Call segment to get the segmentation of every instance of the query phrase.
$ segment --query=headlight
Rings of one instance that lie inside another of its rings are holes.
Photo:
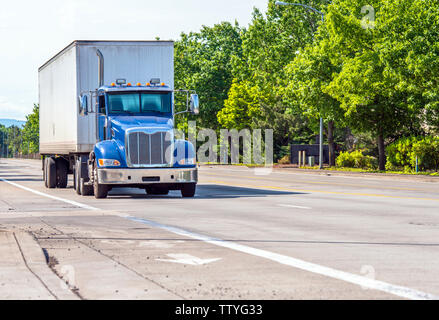
[[[111,167],[120,166],[120,162],[118,160],[108,159],[99,159],[98,162],[100,167]]]
[[[196,163],[196,158],[193,158],[189,159],[182,159],[179,161],[178,162],[179,165],[195,165]]]

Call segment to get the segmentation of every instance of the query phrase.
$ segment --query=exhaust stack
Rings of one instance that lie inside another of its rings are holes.
[[[102,87],[104,84],[104,57],[102,53],[99,49],[96,49],[96,53],[98,57],[99,62],[98,71],[98,79],[99,87]]]

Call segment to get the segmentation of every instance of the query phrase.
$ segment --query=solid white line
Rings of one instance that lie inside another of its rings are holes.
[[[134,217],[127,217],[127,219],[149,225],[158,228],[183,236],[202,241],[207,243],[245,253],[277,262],[281,264],[340,280],[371,289],[381,291],[404,298],[415,300],[439,300],[438,296],[433,295],[409,288],[395,285],[372,279],[366,277],[337,270],[283,255],[264,250],[253,248],[233,242],[212,238],[211,237],[190,232],[183,229],[165,225],[148,220]]]
[[[0,178],[0,181],[2,181],[16,187],[41,196],[60,201],[76,206],[81,208],[90,210],[95,211],[102,210],[97,208],[84,204],[71,200],[65,199],[51,195],[41,192],[35,190],[15,183],[2,178]]]
[[[299,206],[287,204],[278,204],[278,206],[288,208],[294,208],[301,209],[310,210],[313,208],[309,207]]]

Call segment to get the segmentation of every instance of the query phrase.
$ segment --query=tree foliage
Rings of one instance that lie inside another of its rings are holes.
[[[5,157],[9,156],[10,157],[19,154],[25,155],[39,152],[39,105],[35,103],[33,112],[26,117],[27,121],[23,128],[12,126],[8,128],[4,126],[0,125],[0,156]]]
[[[27,121],[22,130],[22,134],[23,140],[22,147],[24,154],[31,153],[38,153],[39,149],[39,104],[34,104],[33,112],[26,117]]]
[[[332,75],[332,81],[322,88],[323,92],[328,94],[337,100],[344,111],[344,116],[347,124],[355,130],[372,132],[377,136],[380,162],[380,169],[384,170],[385,160],[384,145],[385,139],[399,131],[402,135],[416,125],[420,126],[419,116],[422,108],[425,104],[425,91],[413,90],[409,83],[414,80],[403,71],[402,65],[406,68],[416,70],[414,66],[410,67],[408,62],[415,51],[415,47],[407,46],[405,50],[400,50],[396,52],[388,48],[395,48],[395,41],[397,37],[392,30],[398,29],[400,33],[407,34],[411,30],[424,30],[426,17],[414,6],[405,1],[388,1],[338,0],[328,6],[325,27],[328,33],[328,40],[323,48],[331,60],[332,65],[341,69]],[[376,17],[372,24],[364,20],[364,9],[366,5],[374,10]],[[404,16],[411,14],[417,18],[401,23],[400,19],[393,19],[392,16],[399,13]],[[395,54],[400,55],[400,64],[394,62]],[[426,3],[422,2],[417,4],[426,8]],[[435,21],[431,19],[430,27],[434,27]],[[418,37],[424,37],[421,33]]]
[[[285,100],[285,88],[288,84],[287,79],[286,67],[296,56],[299,49],[313,41],[313,34],[321,17],[299,7],[292,8],[275,6],[275,1],[269,0],[267,15],[262,14],[258,9],[254,9],[252,22],[242,36],[242,57],[235,56],[233,60],[233,74],[235,79],[224,108],[218,115],[218,120],[222,126],[239,128],[246,124],[253,128],[269,128],[274,130],[275,153],[279,153],[282,147],[293,141],[309,143],[312,139],[313,131],[307,119],[297,110],[297,106],[291,106],[291,101]],[[320,7],[320,4],[312,1],[306,2]]]
[[[200,116],[196,118],[199,126],[214,129],[218,129],[217,113],[222,109],[232,83],[232,57],[240,57],[242,52],[241,29],[237,23],[233,25],[227,22],[223,22],[212,27],[203,26],[199,32],[192,32],[188,34],[182,33],[180,38],[175,44],[175,87],[178,89],[193,89],[198,93],[203,104],[200,112]],[[179,125],[184,126],[185,119],[183,115]],[[185,106],[185,96],[181,104]]]

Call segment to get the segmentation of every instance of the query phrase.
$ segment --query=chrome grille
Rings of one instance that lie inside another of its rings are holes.
[[[171,164],[171,154],[172,156],[171,148],[172,140],[170,137],[170,133],[166,132],[162,132],[149,133],[141,131],[127,133],[127,155],[128,165],[132,167],[164,166],[167,166]]]

